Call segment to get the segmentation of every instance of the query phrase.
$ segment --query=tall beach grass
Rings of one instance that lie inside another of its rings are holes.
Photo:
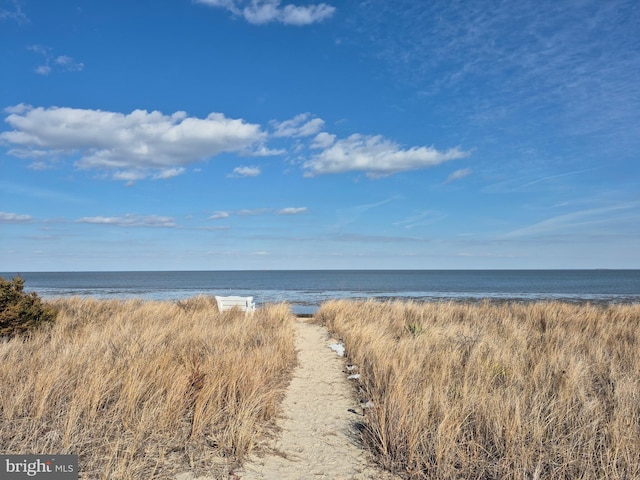
[[[219,313],[213,300],[208,297],[197,297],[180,302],[151,302],[83,299],[62,299],[51,302],[59,311],[57,321],[50,327],[38,331],[29,338],[0,341],[0,451],[6,454],[79,453],[80,478],[109,479],[175,478],[176,473],[188,471],[222,478],[256,446],[279,412],[279,404],[295,362],[294,336],[292,315],[286,305],[265,306],[249,316],[237,311]]]
[[[640,305],[577,305],[561,303],[439,303],[331,301],[323,305],[315,318],[344,342],[349,361],[357,365],[361,375],[359,389],[361,398],[374,402],[363,419],[363,438],[384,467],[401,473],[408,478],[445,479],[640,479]]]

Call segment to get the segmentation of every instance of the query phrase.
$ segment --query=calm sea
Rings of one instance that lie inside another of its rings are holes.
[[[640,270],[434,270],[322,270],[318,271],[200,271],[140,272],[42,272],[20,273],[26,282],[26,290],[36,292],[44,298],[67,296],[90,296],[98,298],[137,298],[159,300],[177,300],[201,294],[254,296],[257,304],[285,301],[291,303],[295,313],[313,312],[322,301],[337,298],[358,298],[437,300],[479,300],[484,299],[526,301],[543,300],[562,300],[576,302],[640,303]],[[13,278],[18,273],[0,273],[6,279]]]

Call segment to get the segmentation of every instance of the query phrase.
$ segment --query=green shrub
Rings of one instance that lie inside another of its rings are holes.
[[[44,304],[35,292],[24,292],[24,280],[19,276],[9,281],[0,276],[0,337],[5,336],[11,337],[31,331],[44,323],[50,322],[54,320],[56,316],[56,311],[51,307]]]

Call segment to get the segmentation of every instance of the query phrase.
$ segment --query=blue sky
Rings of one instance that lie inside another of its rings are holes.
[[[0,0],[0,271],[389,268],[640,268],[640,4],[634,0],[349,1],[259,0],[56,0]]]

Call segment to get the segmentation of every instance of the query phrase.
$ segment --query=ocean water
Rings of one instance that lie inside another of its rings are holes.
[[[201,294],[253,296],[257,304],[289,301],[295,313],[311,313],[324,301],[337,298],[368,299],[411,299],[423,301],[444,300],[478,301],[484,299],[515,301],[558,300],[577,302],[620,303],[640,303],[640,270],[366,270],[317,270],[313,271],[200,271],[106,272],[33,272],[19,273],[26,282],[25,290],[36,292],[44,298],[75,296],[89,296],[99,298],[139,298],[151,300],[178,300]],[[15,277],[18,272],[7,272],[0,275],[7,279]]]

